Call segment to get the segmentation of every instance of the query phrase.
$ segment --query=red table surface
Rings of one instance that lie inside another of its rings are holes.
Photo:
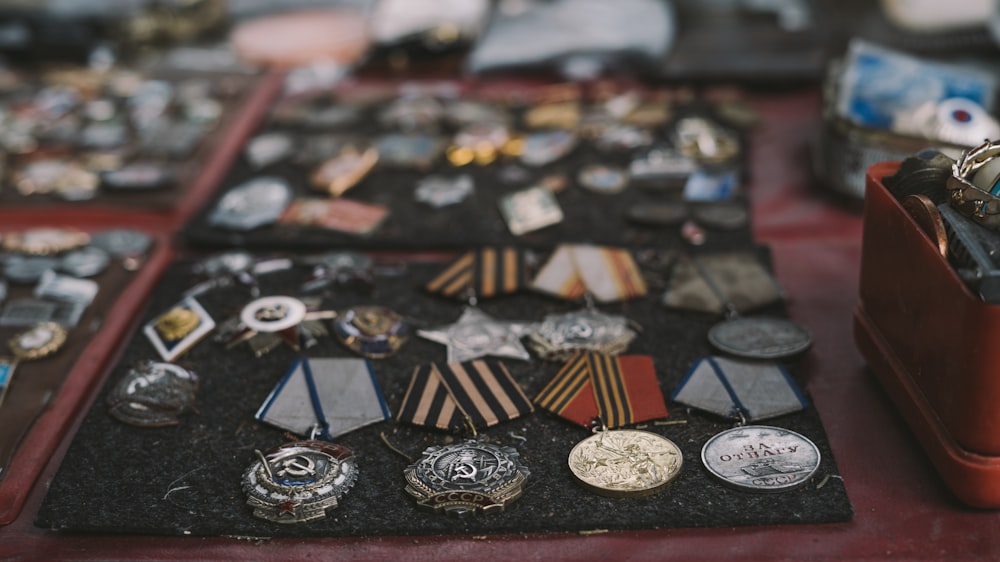
[[[854,347],[850,316],[857,301],[862,223],[860,212],[835,202],[817,187],[809,171],[809,144],[818,130],[820,101],[816,90],[795,93],[750,95],[748,100],[765,118],[751,136],[751,190],[756,239],[771,246],[777,277],[786,290],[790,317],[811,329],[816,342],[805,360],[813,403],[820,412],[856,514],[851,522],[825,525],[655,530],[583,535],[564,534],[475,537],[396,537],[262,540],[252,541],[224,538],[59,535],[35,528],[31,522],[69,440],[69,434],[36,486],[20,519],[0,531],[0,557],[19,556],[24,559],[242,559],[265,560],[314,559],[397,559],[416,560],[491,559],[552,560],[933,560],[1000,559],[1000,512],[968,509],[951,496]],[[371,509],[393,509],[389,504]]]

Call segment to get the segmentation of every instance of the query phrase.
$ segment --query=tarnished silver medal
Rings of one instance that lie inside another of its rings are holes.
[[[480,512],[501,511],[521,495],[525,483],[530,473],[520,461],[520,454],[513,447],[501,446],[477,440],[470,440],[442,446],[433,446],[424,450],[420,459],[405,469],[406,491],[416,498],[419,506],[429,509],[459,516]]]
[[[753,425],[733,428],[714,435],[702,448],[702,461],[710,473],[725,484],[741,490],[757,492],[780,492],[795,488],[807,482],[818,469],[821,458],[819,450],[811,440],[793,431],[771,426]]]

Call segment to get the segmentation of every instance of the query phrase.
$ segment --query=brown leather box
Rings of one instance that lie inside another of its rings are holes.
[[[859,302],[854,313],[854,336],[858,348],[940,473],[948,487],[964,502],[975,507],[1000,508],[1000,392],[1000,306],[986,303],[969,290],[932,242],[882,183],[882,178],[896,173],[899,162],[884,162],[871,166],[867,172]]]

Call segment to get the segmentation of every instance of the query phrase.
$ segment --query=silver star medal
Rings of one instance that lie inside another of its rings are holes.
[[[529,360],[531,356],[519,340],[527,331],[530,325],[524,323],[499,321],[476,308],[465,308],[460,318],[455,323],[429,330],[418,330],[417,334],[421,337],[447,346],[447,362],[463,362],[485,356],[505,357],[523,360]]]

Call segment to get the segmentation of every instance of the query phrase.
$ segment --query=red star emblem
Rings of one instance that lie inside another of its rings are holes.
[[[296,508],[301,504],[290,500],[282,502],[279,506],[279,516],[286,515],[284,514],[294,515]]]

